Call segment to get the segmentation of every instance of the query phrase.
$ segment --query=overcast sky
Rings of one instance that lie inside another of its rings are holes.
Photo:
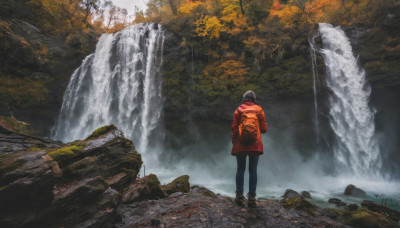
[[[123,8],[127,9],[129,14],[132,15],[134,12],[135,6],[143,10],[145,10],[146,6],[146,4],[148,0],[112,0],[113,4],[122,8]]]

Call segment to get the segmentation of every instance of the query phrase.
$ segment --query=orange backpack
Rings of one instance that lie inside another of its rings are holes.
[[[259,134],[259,121],[257,116],[258,112],[258,110],[246,110],[242,112],[241,118],[241,122],[239,126],[239,133],[240,143],[244,145],[250,145],[254,143],[257,139]]]

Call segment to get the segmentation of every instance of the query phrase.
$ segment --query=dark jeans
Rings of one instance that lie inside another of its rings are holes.
[[[248,155],[249,157],[249,193],[254,194],[256,193],[257,179],[257,168],[259,157],[259,155]],[[238,155],[236,156],[237,160],[237,164],[236,183],[236,191],[243,191],[244,179],[244,175],[246,167],[246,159],[247,155]]]

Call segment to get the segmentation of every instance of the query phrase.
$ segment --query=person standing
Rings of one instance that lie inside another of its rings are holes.
[[[256,94],[250,90],[244,93],[242,103],[235,111],[232,126],[232,143],[233,145],[231,153],[237,160],[236,185],[236,195],[235,202],[240,206],[245,206],[245,199],[243,195],[244,175],[246,167],[246,158],[249,157],[249,191],[247,195],[248,199],[248,207],[256,207],[256,202],[257,170],[259,155],[263,155],[263,145],[261,137],[261,133],[267,133],[267,124],[265,119],[265,115],[263,110],[256,101]]]

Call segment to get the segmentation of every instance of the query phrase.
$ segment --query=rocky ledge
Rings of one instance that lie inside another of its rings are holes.
[[[161,186],[157,176],[153,174],[141,178],[137,177],[142,164],[141,155],[136,151],[132,142],[124,138],[122,132],[111,125],[100,128],[86,139],[66,144],[48,142],[0,129],[0,141],[5,142],[15,139],[19,149],[10,150],[8,146],[0,147],[0,227],[399,227],[399,212],[371,202],[365,202],[361,206],[353,205],[340,209],[320,208],[312,204],[304,198],[306,194],[299,194],[291,190],[286,191],[281,200],[257,199],[257,208],[238,207],[231,198],[214,193],[202,186],[190,186],[188,176],[179,177],[167,185]]]

